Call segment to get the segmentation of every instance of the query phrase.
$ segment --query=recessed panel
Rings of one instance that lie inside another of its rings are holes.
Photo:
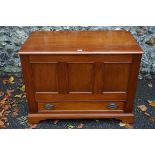
[[[35,91],[48,92],[48,91],[53,92],[57,92],[58,85],[57,74],[57,63],[35,63],[33,64],[32,65],[33,76],[32,78],[34,79]]]
[[[82,92],[80,93],[84,92],[87,93],[92,92],[92,87],[93,87],[92,85],[93,81],[92,83],[93,78],[92,80],[93,74],[93,63],[69,63],[68,66],[68,70],[69,92],[71,93]]]
[[[103,90],[105,92],[118,92],[122,91],[125,92],[127,90],[128,80],[130,65],[131,64],[125,63],[106,63],[104,66],[104,75],[103,79],[104,83]]]

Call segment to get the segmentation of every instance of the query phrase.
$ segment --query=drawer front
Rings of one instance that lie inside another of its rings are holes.
[[[89,112],[96,111],[94,112],[99,111],[97,112],[114,111],[123,112],[124,103],[122,102],[105,102],[100,101],[88,102],[64,102],[66,101],[62,102],[56,101],[57,102],[38,103],[38,111],[41,112],[74,112],[85,111]]]

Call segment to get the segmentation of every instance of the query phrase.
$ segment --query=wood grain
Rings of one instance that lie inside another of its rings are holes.
[[[127,97],[125,108],[125,112],[132,112],[133,110],[134,103],[134,99],[136,92],[137,83],[139,70],[140,67],[141,55],[134,55],[133,58],[133,64],[132,62],[129,78],[127,92],[128,92]]]
[[[28,107],[29,113],[37,113],[38,109],[36,100],[35,99],[35,93],[34,82],[32,76],[32,70],[31,66],[29,62],[29,56],[24,56],[20,55],[20,57],[22,68],[24,80],[26,92],[26,96],[28,101]]]
[[[88,54],[98,53],[99,54],[122,53],[142,53],[142,51],[138,44],[130,33],[130,32],[123,30],[117,31],[113,30],[109,31],[103,31],[105,30],[101,31],[64,31],[42,32],[33,32],[22,47],[20,51],[20,54],[50,54],[54,53],[61,54],[65,53],[66,54],[78,53],[82,53],[81,50]]]
[[[109,62],[113,63],[117,62],[122,63],[130,63],[132,62],[132,58],[133,58],[131,54],[115,54],[111,55],[110,53],[110,55],[104,54],[100,55],[94,54],[89,55],[87,54],[79,54],[81,55],[77,54],[76,55],[74,54],[69,54],[71,55],[65,54],[60,54],[62,55],[55,54],[51,55],[47,54],[48,55],[40,55],[42,54],[35,55],[33,54],[28,57],[30,57],[29,60],[30,58],[30,63],[43,63],[47,62],[45,63],[62,62],[94,62],[95,59],[95,62]]]
[[[68,112],[70,113],[61,113],[63,114],[57,113],[53,114],[49,113],[42,113],[32,114],[28,114],[28,121],[33,124],[34,122],[34,124],[38,123],[43,120],[50,119],[96,119],[111,118],[115,118],[121,120],[122,120],[123,123],[133,123],[134,119],[134,115],[131,113],[96,113],[98,112],[94,113],[84,113],[86,112],[82,113],[83,112],[76,114],[78,113],[72,113]]]
[[[127,91],[128,81],[130,69],[130,64],[124,63],[104,63],[104,75],[103,79],[104,83],[103,91],[109,92],[113,92],[117,91],[118,92],[120,91],[125,92]]]
[[[57,92],[58,90],[58,76],[57,63],[49,63],[51,64],[46,63],[40,64],[42,63],[34,63],[36,64],[31,64],[32,68],[33,77],[34,81],[34,88],[36,92],[38,91],[53,92]]]
[[[35,98],[37,102],[44,101],[56,101],[54,100],[59,101],[57,100],[66,101],[75,101],[75,100],[79,101],[83,101],[98,100],[109,100],[114,101],[118,100],[122,101],[126,100],[126,93],[124,92],[106,92],[102,94],[91,94],[78,92],[74,94],[56,94],[48,92],[36,92],[35,94]]]
[[[123,113],[124,103],[122,102],[109,102],[97,101],[91,102],[93,101],[87,102],[89,101],[81,102],[83,101],[79,102],[80,101],[72,102],[73,101],[69,102],[60,102],[56,101],[58,102],[48,102],[48,104],[50,104],[54,107],[50,110],[48,110],[44,107],[46,103],[38,103],[38,108],[39,112],[62,112],[66,111],[70,112],[74,111],[75,113],[75,111],[79,112],[83,111],[84,112],[103,112],[107,111],[109,112],[113,111],[117,112],[117,111],[121,112],[122,111]],[[115,109],[109,109],[107,105],[111,103],[115,103],[118,107]]]
[[[91,84],[93,84],[92,79],[93,81],[93,63],[89,62],[91,63],[81,63],[76,62],[72,63],[69,63],[68,66],[68,75],[69,87],[69,91],[70,93],[75,92],[92,92],[93,85]]]

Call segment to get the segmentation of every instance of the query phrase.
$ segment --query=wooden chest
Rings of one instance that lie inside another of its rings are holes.
[[[132,123],[134,115],[132,114],[136,89],[136,85],[142,52],[140,47],[132,36],[128,31],[121,30],[119,31],[66,31],[44,32],[33,32],[22,47],[19,53],[20,55],[27,96],[29,112],[28,117],[30,123],[37,123],[42,120],[49,119],[71,119],[106,118],[114,118],[122,120],[123,122]]]

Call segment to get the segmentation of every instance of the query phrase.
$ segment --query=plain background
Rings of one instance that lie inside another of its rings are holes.
[[[82,0],[4,0],[0,0],[0,26],[155,26],[155,0]],[[70,130],[65,129],[47,130],[43,129],[35,130],[5,130],[0,130],[0,154],[5,155],[27,155],[31,154],[40,155],[40,154],[45,155],[51,154],[55,155],[60,154],[73,155],[86,154],[90,155],[94,154],[98,155],[103,154],[110,154],[108,155],[117,154],[121,155],[136,154],[150,154],[154,153],[154,144],[155,134],[154,130],[119,130],[115,129],[111,130],[82,129]]]

